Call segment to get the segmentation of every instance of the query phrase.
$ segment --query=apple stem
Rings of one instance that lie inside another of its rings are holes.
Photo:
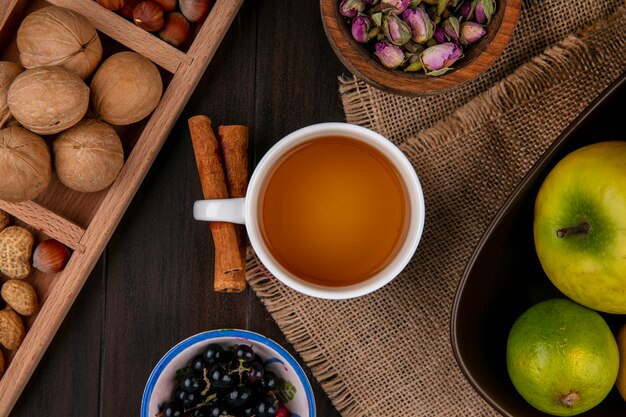
[[[579,225],[560,229],[556,233],[557,237],[561,238],[566,237],[570,235],[577,234],[583,234],[587,235],[590,229],[590,225],[588,222],[584,222]]]

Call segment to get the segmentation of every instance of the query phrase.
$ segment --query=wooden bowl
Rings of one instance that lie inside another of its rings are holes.
[[[521,8],[521,0],[497,0],[497,9],[487,29],[489,34],[465,50],[464,57],[454,65],[454,69],[441,76],[428,76],[422,73],[409,73],[384,67],[376,57],[352,37],[350,28],[346,20],[339,12],[339,0],[320,0],[322,19],[325,31],[332,48],[340,60],[355,76],[384,91],[400,95],[411,96],[426,95],[450,90],[475,77],[488,68],[502,52],[510,39],[518,22]]]
[[[544,273],[536,254],[533,237],[533,217],[536,195],[547,174],[566,155],[580,147],[601,141],[624,140],[623,123],[620,117],[626,98],[626,72],[617,81],[603,92],[562,134],[546,151],[506,200],[481,239],[467,265],[456,292],[451,317],[451,338],[454,355],[460,368],[471,385],[490,405],[504,417],[550,417],[533,408],[518,394],[509,377],[506,364],[506,349],[508,334],[516,319],[531,306],[548,299],[565,297],[551,282]],[[626,415],[626,405],[615,387],[599,405],[579,416],[589,417],[616,417]],[[623,315],[601,313],[615,334],[625,322]]]

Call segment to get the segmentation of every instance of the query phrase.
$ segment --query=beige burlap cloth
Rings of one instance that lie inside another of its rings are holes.
[[[521,20],[511,42],[493,67],[476,80],[448,93],[424,98],[407,98],[386,94],[352,78],[342,78],[340,89],[348,122],[369,127],[390,138],[409,156],[423,184],[427,210],[423,239],[411,263],[391,284],[368,296],[346,301],[324,301],[301,295],[278,283],[253,257],[249,264],[249,282],[343,416],[489,416],[497,413],[471,389],[459,370],[453,356],[449,334],[451,307],[458,282],[475,245],[502,202],[542,153],[587,105],[626,69],[626,5],[624,0],[526,0],[523,5]]]

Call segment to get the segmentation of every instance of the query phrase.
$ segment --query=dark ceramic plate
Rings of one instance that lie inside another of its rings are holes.
[[[461,369],[472,386],[488,403],[504,416],[526,417],[548,416],[531,407],[515,390],[508,376],[505,357],[508,333],[516,318],[535,303],[554,297],[564,297],[551,283],[543,272],[535,253],[532,232],[533,213],[535,197],[544,178],[556,163],[568,153],[584,145],[605,140],[626,140],[626,129],[624,123],[624,109],[626,105],[626,73],[612,85],[576,119],[545,153],[508,198],[483,236],[470,260],[459,285],[453,306],[451,322],[451,335],[454,354]],[[580,416],[616,417],[626,415],[626,404],[615,388],[601,404]],[[626,321],[626,317],[602,314],[614,332]]]

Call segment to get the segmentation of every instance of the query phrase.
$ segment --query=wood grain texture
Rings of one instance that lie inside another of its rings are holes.
[[[144,30],[112,11],[106,9],[93,0],[47,0],[49,3],[72,10],[88,18],[97,29],[134,51],[144,56],[171,73],[175,73],[182,63],[190,64],[193,58],[172,46],[162,41],[155,35]]]
[[[191,46],[189,53],[191,60],[176,65],[175,74],[142,132],[119,175],[104,197],[97,212],[80,240],[80,244],[84,245],[84,251],[75,251],[65,269],[61,272],[28,332],[21,347],[17,351],[0,383],[0,416],[7,416],[10,412],[84,284],[116,227],[177,119],[242,4],[244,0],[218,0]],[[69,2],[69,6],[80,7],[82,11],[97,16],[96,8],[102,8],[97,3],[84,0],[80,2]],[[123,37],[121,31],[118,36]]]
[[[455,70],[438,77],[428,76],[422,73],[407,73],[400,70],[391,70],[384,67],[367,49],[352,38],[349,27],[344,18],[338,11],[339,0],[320,0],[321,13],[325,31],[329,42],[338,57],[348,70],[361,79],[384,91],[407,96],[425,95],[439,93],[455,88],[461,84],[470,80],[478,75],[490,66],[505,48],[515,29],[520,14],[522,0],[498,0],[496,14],[488,27],[488,35],[468,48],[465,52],[465,56],[454,65]]]
[[[80,242],[85,232],[85,230],[71,221],[47,209],[32,201],[27,201],[19,203],[14,203],[0,200],[0,208],[16,218],[24,222],[48,236],[55,239],[73,249],[81,252],[85,252],[85,246]]]

